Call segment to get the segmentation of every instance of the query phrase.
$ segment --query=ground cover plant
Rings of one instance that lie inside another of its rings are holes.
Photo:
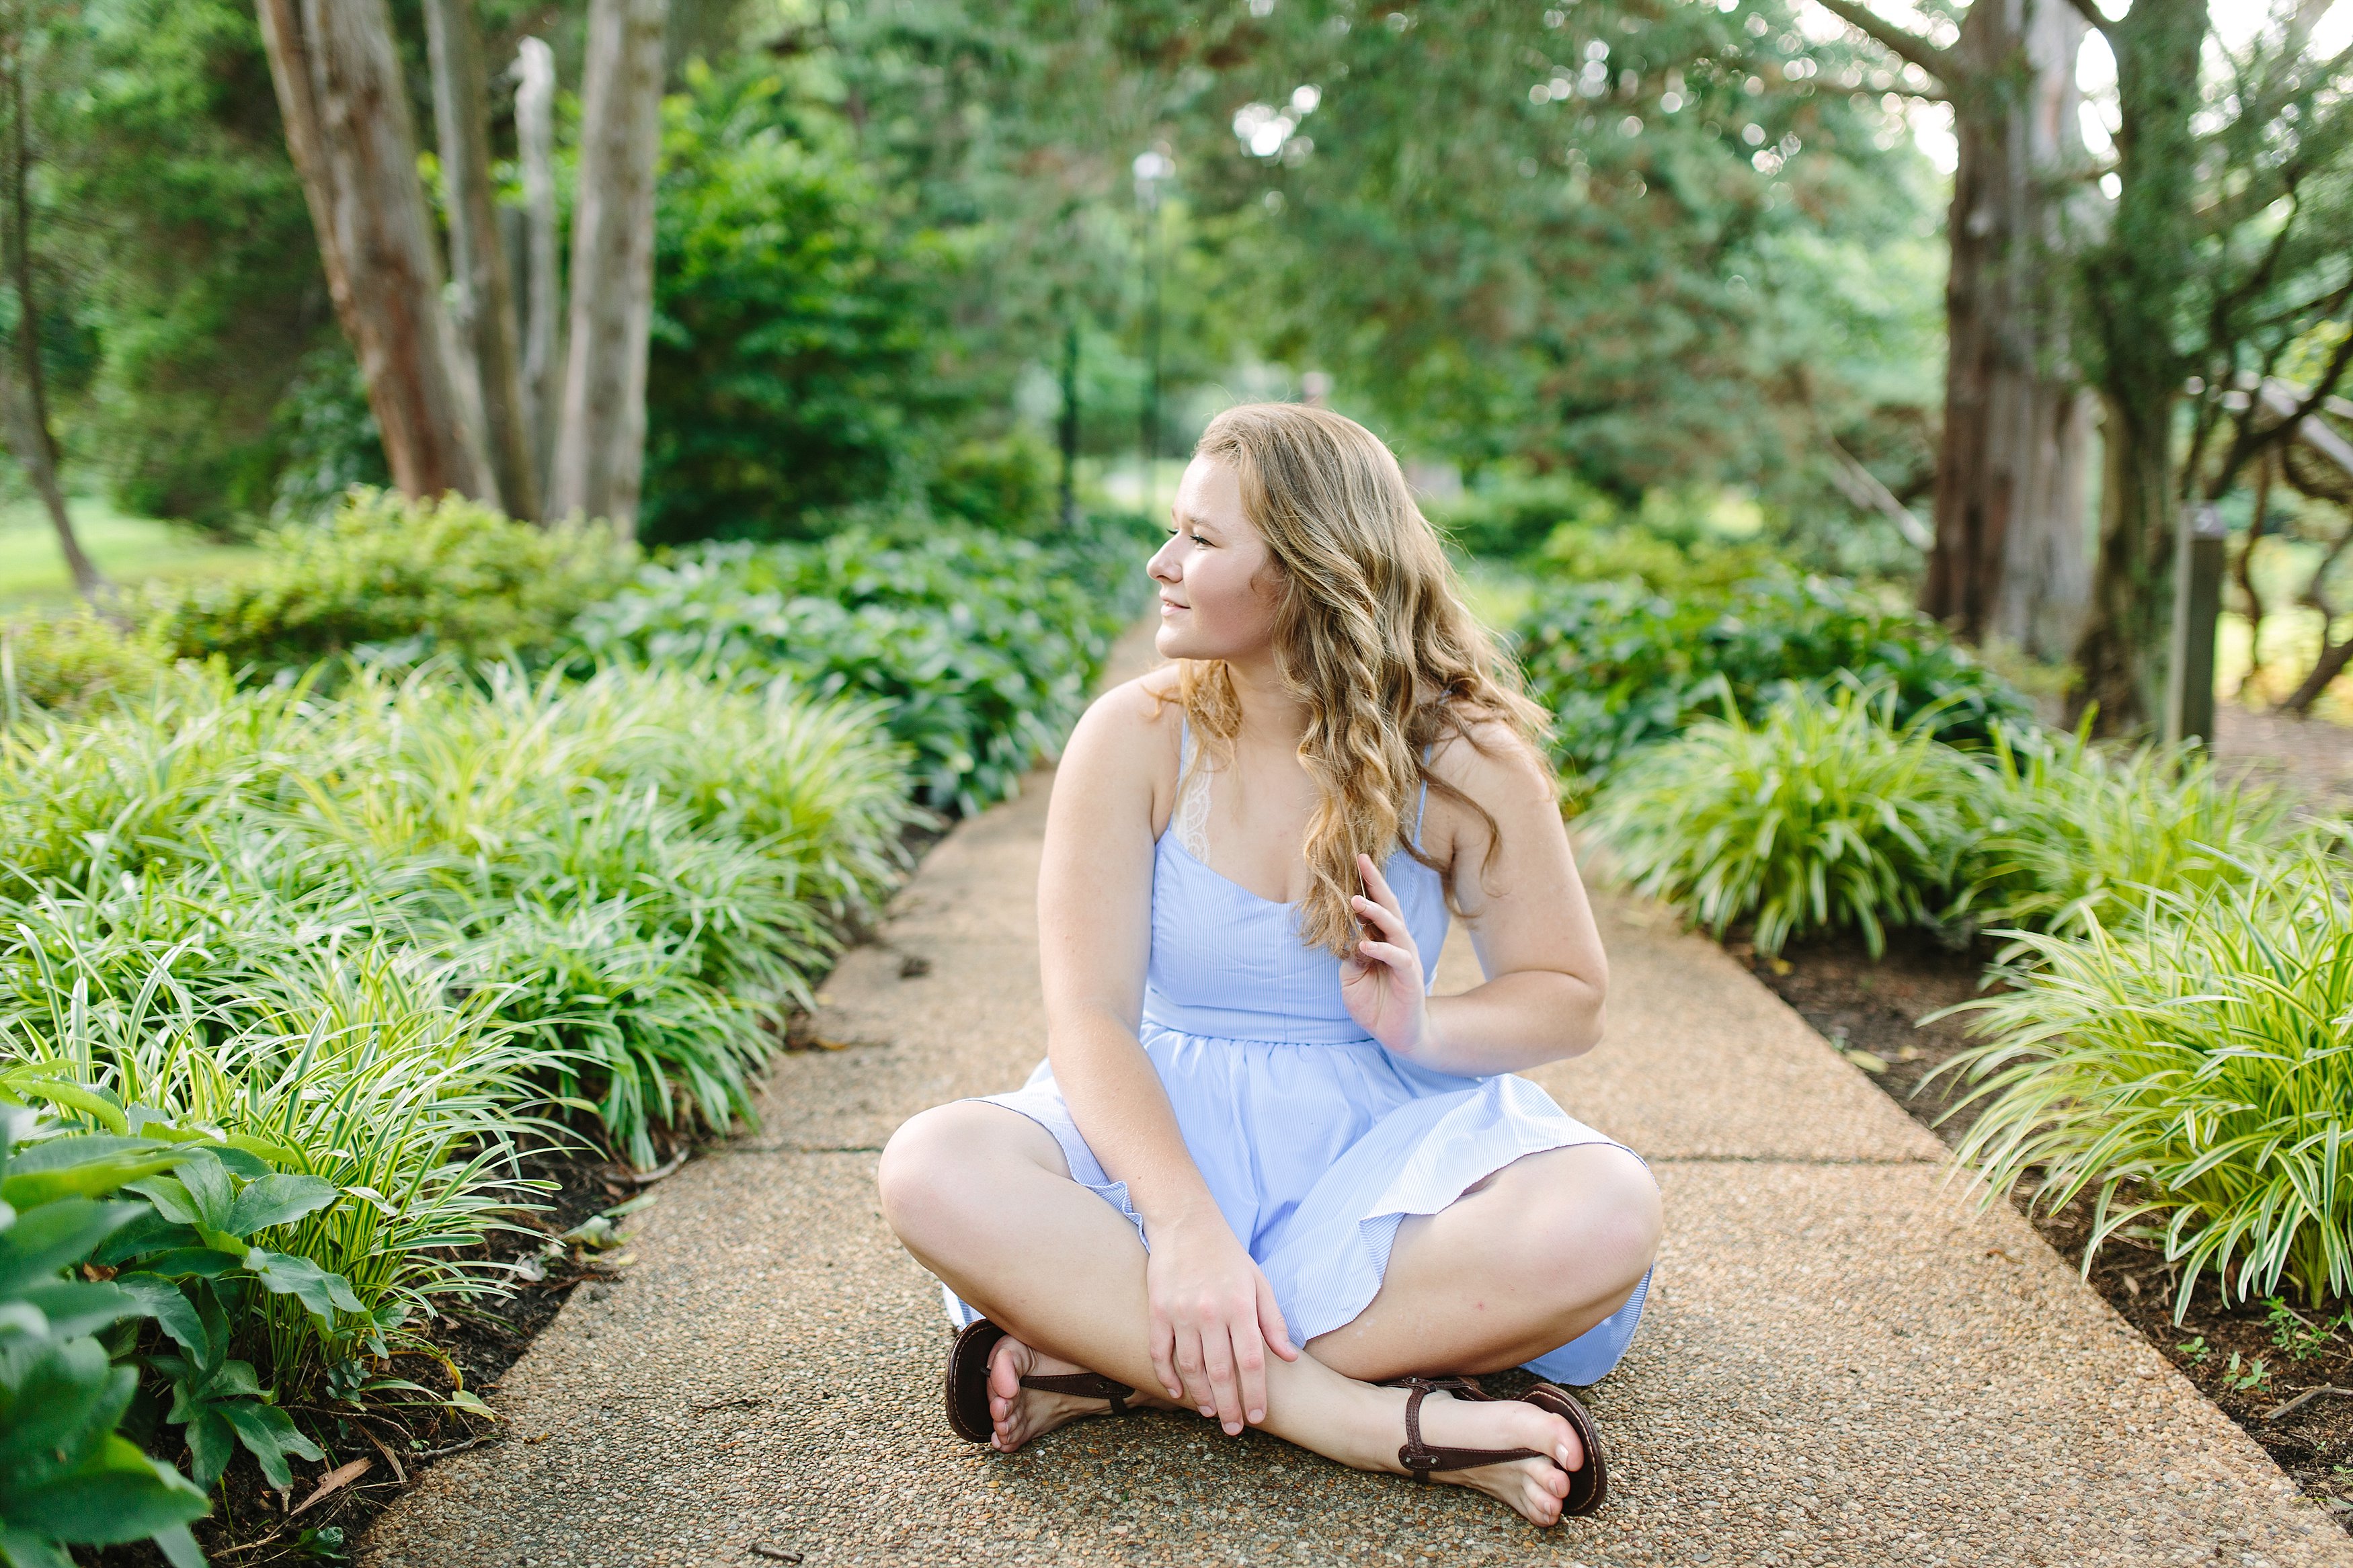
[[[1753,724],[1737,711],[1694,725],[1673,742],[1642,751],[1619,772],[1588,826],[1624,875],[1641,891],[1673,902],[1720,938],[1736,921],[1752,922],[1757,948],[1775,953],[1791,936],[1826,928],[1859,928],[1876,954],[1890,926],[1927,923],[1952,890],[1966,842],[1969,799],[1980,778],[1970,759],[1936,738],[1933,711],[1894,725],[1893,689],[1822,694],[1801,687],[1778,700]]]
[[[1601,786],[1630,757],[1730,708],[1753,721],[1794,686],[1844,682],[1885,688],[1898,727],[1926,716],[1932,733],[1946,741],[1983,742],[2002,722],[2025,722],[2032,714],[2025,700],[1925,617],[1894,610],[1853,584],[1778,570],[1721,587],[1685,587],[1666,595],[1638,577],[1599,581],[1538,578],[1535,602],[1512,629],[1531,694],[1553,714],[1553,748],[1573,797]]]
[[[2160,1238],[2166,1258],[2179,1265],[2176,1321],[2198,1281],[2209,1275],[2241,1301],[2290,1289],[2309,1308],[2353,1294],[2353,1181],[2347,1180],[2346,1107],[2353,1101],[2353,890],[2324,847],[2309,845],[2270,859],[2257,874],[2198,890],[2146,890],[2144,909],[2114,929],[2087,911],[2080,940],[2044,931],[2016,936],[2035,962],[2012,967],[2007,989],[1961,1005],[1985,1043],[1946,1064],[1978,1108],[1956,1156],[1983,1172],[1994,1194],[2024,1185],[2034,1206],[2061,1208],[2088,1192],[2094,1200],[2087,1257],[2115,1234]]]
[[[1143,535],[1116,521],[1038,543],[973,528],[852,528],[821,542],[763,546],[720,544],[684,549],[642,569],[628,588],[581,615],[574,632],[585,653],[598,658],[689,668],[736,680],[762,681],[784,675],[813,693],[876,699],[892,734],[913,750],[916,795],[925,805],[971,813],[1011,793],[1038,753],[1053,750],[1076,717],[1113,642],[1144,603]]]

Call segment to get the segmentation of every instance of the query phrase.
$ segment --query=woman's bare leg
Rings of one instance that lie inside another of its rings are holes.
[[[1436,1215],[1409,1216],[1398,1228],[1380,1290],[1360,1317],[1310,1342],[1308,1348],[1327,1366],[1368,1382],[1441,1370],[1474,1375],[1515,1366],[1563,1345],[1622,1307],[1652,1262],[1660,1237],[1660,1194],[1647,1170],[1630,1152],[1613,1145],[1588,1144],[1523,1156]]]
[[[1009,1331],[1024,1351],[1100,1373],[1147,1393],[1159,1389],[1149,1350],[1145,1250],[1127,1220],[1069,1177],[1058,1146],[1035,1122],[1004,1108],[967,1102],[926,1111],[899,1130],[882,1157],[880,1177],[886,1216],[911,1252],[960,1296]],[[1292,1363],[1267,1356],[1267,1431],[1353,1468],[1399,1474],[1406,1391],[1376,1387],[1335,1373],[1309,1351]],[[1441,1474],[1438,1479],[1483,1490],[1539,1524],[1556,1521],[1571,1469],[1584,1459],[1567,1423],[1520,1401],[1476,1404],[1433,1394],[1422,1407],[1423,1437],[1433,1446],[1529,1449],[1554,1457]],[[1009,1362],[992,1363],[992,1392],[999,1394],[1021,1373]],[[1038,1426],[1016,1411],[1014,1436],[1034,1435]]]

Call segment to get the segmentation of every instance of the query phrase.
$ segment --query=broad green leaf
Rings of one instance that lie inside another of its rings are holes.
[[[204,1329],[197,1310],[178,1285],[154,1273],[140,1272],[117,1276],[115,1287],[136,1295],[144,1312],[154,1319],[166,1334],[192,1353],[201,1355],[205,1348]]]
[[[361,1313],[366,1310],[343,1276],[324,1270],[308,1258],[254,1247],[246,1254],[246,1267],[265,1288],[276,1293],[294,1296],[321,1319],[332,1322],[335,1310]]]
[[[207,1568],[206,1559],[185,1524],[181,1524],[156,1531],[152,1539],[172,1568]]]
[[[0,1297],[6,1297],[88,1257],[98,1244],[117,1228],[135,1218],[144,1205],[73,1197],[49,1203],[23,1214],[0,1237]]]
[[[0,1522],[0,1560],[16,1568],[76,1568],[69,1555],[52,1540],[46,1536],[8,1527],[5,1522]]]
[[[185,1158],[176,1152],[92,1152],[85,1157],[67,1158],[65,1154],[52,1153],[62,1146],[103,1143],[153,1150],[155,1146],[142,1140],[121,1140],[97,1134],[82,1138],[60,1138],[21,1152],[9,1162],[5,1177],[0,1177],[0,1198],[22,1212],[72,1197],[100,1197],[172,1167]]]
[[[322,1459],[324,1454],[295,1427],[290,1417],[276,1406],[256,1400],[227,1402],[217,1407],[236,1429],[238,1439],[255,1456],[270,1485],[282,1489],[291,1485],[291,1476],[284,1456],[290,1454],[313,1461]]]
[[[222,1231],[230,1229],[229,1219],[235,1198],[231,1179],[217,1155],[211,1149],[189,1150],[175,1173],[196,1211],[187,1219],[204,1227]]]
[[[248,1237],[270,1226],[286,1224],[334,1203],[338,1194],[335,1184],[313,1175],[270,1174],[250,1183],[237,1197],[222,1229],[239,1237]]]
[[[0,1509],[15,1528],[47,1532],[56,1539],[99,1545],[139,1540],[204,1516],[210,1510],[205,1492],[169,1467],[152,1459],[127,1440],[110,1433],[87,1462],[26,1489],[0,1492]]]
[[[210,1247],[185,1247],[166,1251],[142,1259],[143,1271],[168,1279],[189,1278],[216,1278],[236,1272],[246,1267],[243,1257]]]
[[[145,1315],[147,1309],[140,1297],[113,1284],[57,1279],[37,1282],[22,1289],[20,1299],[40,1310],[47,1317],[50,1332],[61,1339],[76,1339],[126,1318]]]
[[[54,1342],[7,1370],[8,1380],[0,1390],[0,1487],[18,1485],[79,1466],[112,1432],[135,1389],[136,1374],[129,1368],[113,1368],[95,1339]],[[0,1517],[14,1517],[2,1504]]]
[[[190,1416],[174,1418],[185,1421],[195,1483],[209,1490],[223,1473],[234,1453],[236,1433],[224,1412],[216,1406],[200,1406]]]
[[[153,1203],[157,1213],[170,1223],[193,1226],[203,1223],[203,1211],[180,1179],[171,1175],[159,1175],[131,1184],[128,1189],[147,1198]]]

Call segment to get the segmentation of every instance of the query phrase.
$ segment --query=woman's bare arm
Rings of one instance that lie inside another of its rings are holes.
[[[1072,1119],[1108,1174],[1124,1183],[1146,1227],[1153,1357],[1168,1394],[1218,1417],[1230,1434],[1264,1418],[1264,1352],[1295,1358],[1270,1286],[1219,1209],[1187,1148],[1167,1096],[1137,1037],[1150,945],[1155,830],[1165,815],[1157,799],[1173,746],[1144,681],[1106,693],[1081,721],[1063,755],[1050,805],[1039,890],[1040,954],[1051,1064]]]
[[[1562,819],[1553,777],[1531,747],[1493,725],[1480,734],[1487,752],[1453,741],[1432,762],[1441,775],[1494,817],[1501,842],[1489,860],[1487,834],[1474,813],[1433,796],[1432,815],[1442,810],[1451,827],[1454,886],[1487,981],[1468,992],[1430,999],[1427,1039],[1412,1058],[1441,1071],[1474,1077],[1517,1070],[1582,1054],[1599,1042],[1603,1029],[1608,965]]]

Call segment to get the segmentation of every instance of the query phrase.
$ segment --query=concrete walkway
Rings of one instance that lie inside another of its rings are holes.
[[[883,943],[851,952],[828,984],[820,1033],[853,1047],[784,1058],[768,1083],[762,1131],[697,1160],[656,1189],[625,1281],[584,1287],[496,1392],[506,1438],[442,1462],[373,1527],[360,1558],[381,1568],[601,1568],[613,1564],[1092,1563],[2014,1564],[2353,1564],[2353,1542],[2090,1291],[2006,1205],[1985,1215],[1944,1177],[1940,1147],[1733,961],[1651,907],[1608,897],[1599,903],[1613,970],[1609,1040],[1588,1058],[1534,1073],[1566,1108],[1643,1152],[1665,1187],[1669,1233],[1641,1335],[1590,1401],[1612,1447],[1612,1501],[1595,1518],[1540,1532],[1481,1497],[1348,1471],[1255,1433],[1228,1442],[1200,1421],[1158,1415],[1076,1424],[1009,1458],[962,1445],[944,1426],[938,1380],[947,1336],[935,1286],[893,1244],[871,1186],[879,1147],[905,1116],[944,1100],[1015,1086],[1043,1049],[1032,892],[1050,774],[1021,797],[956,830],[898,900]],[[1460,935],[1447,949],[1439,988],[1462,989],[1479,977]]]

